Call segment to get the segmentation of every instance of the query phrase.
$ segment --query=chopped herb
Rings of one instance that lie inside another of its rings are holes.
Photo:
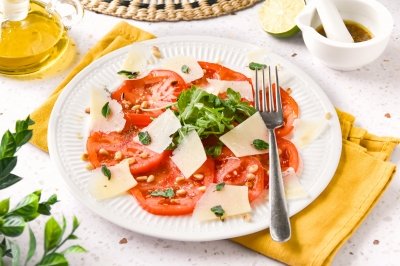
[[[223,145],[222,144],[218,144],[214,146],[210,146],[206,148],[206,154],[211,156],[215,158],[216,157],[217,157],[222,154],[222,149]]]
[[[174,190],[171,188],[169,188],[163,191],[164,190],[156,190],[150,193],[152,194],[149,195],[153,196],[157,196],[167,198],[171,198],[175,196]]]
[[[181,69],[182,73],[188,74],[190,71],[190,70],[189,66],[185,65],[182,65]]]
[[[111,114],[111,110],[109,106],[109,102],[105,103],[107,104],[103,104],[105,105],[103,106],[101,111],[103,116],[106,118]]]
[[[148,132],[146,131],[142,132],[139,132],[138,137],[140,142],[144,145],[149,145],[151,142],[151,138]]]
[[[264,150],[269,149],[269,144],[266,142],[260,139],[256,139],[254,140],[253,141],[253,146],[258,150]]]
[[[109,181],[111,178],[111,171],[104,165],[102,165],[101,170],[101,171],[103,174],[103,175],[107,177]]]
[[[118,71],[117,74],[127,77],[128,79],[132,79],[137,77],[139,74],[139,72],[138,71],[134,72],[126,70],[120,70],[122,71]]]
[[[225,184],[224,182],[217,184],[216,187],[216,191],[220,191],[224,188]]]
[[[223,215],[224,217],[225,212],[221,205],[217,205],[215,206],[210,209],[215,215],[221,219],[222,219]]]
[[[261,70],[266,68],[267,66],[267,65],[259,63],[252,62],[249,64],[249,68],[252,70]]]

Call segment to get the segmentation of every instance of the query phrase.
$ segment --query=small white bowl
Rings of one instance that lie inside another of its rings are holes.
[[[331,40],[321,35],[315,30],[321,23],[315,7],[312,3],[303,10],[296,19],[296,23],[302,31],[304,41],[308,49],[312,55],[324,64],[331,68],[339,70],[354,70],[370,63],[379,57],[385,49],[388,43],[393,27],[393,18],[389,11],[381,4],[374,0],[332,0],[335,4],[341,15],[344,20],[351,20],[359,23],[367,28],[372,33],[373,38],[367,41],[356,43],[347,43]]]

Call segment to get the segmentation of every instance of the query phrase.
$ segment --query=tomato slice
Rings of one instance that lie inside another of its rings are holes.
[[[199,61],[199,64],[205,72],[203,77],[199,79],[192,82],[193,85],[205,87],[208,84],[207,79],[216,79],[220,80],[237,81],[249,81],[251,84],[251,79],[241,73],[235,71],[225,67],[219,64]]]
[[[151,170],[159,166],[159,164],[169,156],[170,152],[166,151],[160,154],[153,152],[142,145],[131,141],[136,134],[135,132],[122,132],[124,133],[112,132],[108,134],[98,132],[94,132],[89,136],[87,143],[88,158],[91,164],[95,167],[99,167],[103,164],[109,166],[117,164],[121,159],[115,160],[115,155],[119,150],[122,154],[122,158],[133,158],[134,163],[130,164],[130,170],[133,175],[143,173]],[[100,148],[106,151],[107,152],[100,152]]]
[[[299,116],[299,108],[296,102],[286,91],[281,88],[280,89],[281,97],[282,101],[283,119],[284,121],[283,125],[275,130],[277,137],[283,137],[288,135],[293,129],[293,123],[295,119]],[[272,85],[275,86],[275,84]]]
[[[223,147],[222,153],[216,160],[216,183],[220,183],[223,182],[227,184],[236,185],[247,185],[249,188],[249,197],[250,203],[262,195],[264,190],[264,180],[265,180],[263,167],[259,159],[255,156],[248,156],[239,158],[234,156],[234,155],[227,147]]]
[[[197,202],[204,192],[198,187],[207,186],[214,181],[214,162],[212,159],[208,159],[195,173],[203,175],[202,179],[198,180],[193,177],[177,181],[176,177],[182,177],[181,173],[171,159],[167,159],[157,168],[147,173],[154,175],[155,179],[154,181],[149,183],[145,182],[139,182],[134,188],[130,190],[131,194],[135,196],[142,208],[151,213],[157,215],[183,215],[192,213]],[[164,191],[167,189],[173,189],[175,193],[175,196],[171,198],[167,198],[160,196],[151,196],[152,191]],[[185,193],[179,194],[176,192],[179,190],[185,191]]]
[[[291,167],[296,171],[298,170],[300,162],[300,158],[297,149],[294,144],[290,141],[284,138],[277,138],[277,143],[278,147],[280,150],[280,162],[282,170],[284,172],[287,168]]]
[[[146,76],[140,79],[130,80],[125,80],[122,84],[116,91],[112,93],[111,97],[122,104],[125,118],[128,122],[128,126],[132,125],[141,126],[146,126],[151,122],[151,118],[160,115],[163,107],[167,106],[176,101],[181,91],[187,88],[187,85],[183,79],[175,72],[167,70],[153,70]],[[143,111],[143,109],[147,109],[149,111]]]

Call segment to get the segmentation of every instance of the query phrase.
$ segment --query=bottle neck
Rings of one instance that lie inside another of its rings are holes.
[[[30,1],[28,0],[0,0],[0,20],[5,21],[19,21],[25,19],[28,14],[29,10],[29,5]]]

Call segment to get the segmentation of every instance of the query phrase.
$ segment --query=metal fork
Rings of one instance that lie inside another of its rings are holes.
[[[267,66],[260,69],[255,69],[256,90],[255,101],[256,109],[260,111],[261,116],[269,132],[269,162],[270,166],[269,173],[269,197],[271,214],[270,227],[270,233],[273,240],[280,242],[284,242],[290,239],[291,235],[291,230],[284,190],[282,175],[275,133],[275,129],[283,125],[283,118],[281,98],[279,88],[278,69],[275,65],[275,88],[273,88],[271,76],[271,66]],[[265,69],[268,69],[268,97],[266,92],[267,88],[265,82]],[[261,87],[258,80],[258,79],[260,71],[261,73]]]

